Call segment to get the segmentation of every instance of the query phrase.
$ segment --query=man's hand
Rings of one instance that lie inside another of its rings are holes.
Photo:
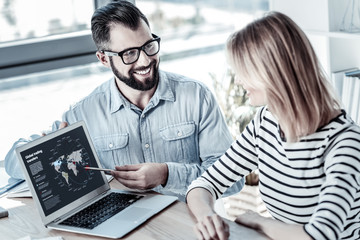
[[[64,128],[68,126],[68,123],[66,122],[61,122],[59,126],[59,130],[60,129]],[[45,136],[47,135],[46,132],[41,132],[43,133],[40,135]]]
[[[64,128],[68,126],[68,123],[66,122],[61,122],[59,126],[59,130],[60,129]]]
[[[128,165],[120,166],[116,166],[114,171],[111,172],[113,177],[125,186],[129,188],[136,189],[144,190],[153,188],[161,184],[166,185],[168,174],[168,166],[164,163],[143,163],[141,164]]]

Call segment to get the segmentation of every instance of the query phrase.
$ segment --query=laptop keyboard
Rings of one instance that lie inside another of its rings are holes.
[[[123,210],[144,196],[137,195],[120,193],[113,192],[96,202],[87,207],[74,215],[60,223],[60,224],[64,225],[77,227],[89,229],[93,229],[94,228],[111,217]]]

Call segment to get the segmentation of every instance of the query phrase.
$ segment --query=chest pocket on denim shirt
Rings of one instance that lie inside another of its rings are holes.
[[[167,154],[168,154],[167,159],[178,162],[192,162],[197,156],[197,147],[195,135],[195,124],[196,123],[192,122],[179,123],[181,124],[170,125],[164,128],[160,129],[160,136],[162,137],[164,144],[164,148],[168,149]]]
[[[115,134],[95,137],[94,142],[95,148],[99,156],[100,161],[103,167],[110,168],[114,168],[115,165],[119,165],[128,164],[130,159],[129,156],[128,144],[129,140],[129,136],[126,132],[126,134]]]

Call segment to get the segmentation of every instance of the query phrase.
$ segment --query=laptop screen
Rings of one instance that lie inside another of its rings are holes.
[[[45,215],[49,215],[90,192],[104,185],[104,179],[100,171],[85,170],[85,166],[99,167],[96,160],[82,125],[63,133],[59,135],[55,133],[55,137],[51,137],[47,140],[25,150],[20,153],[27,171]]]

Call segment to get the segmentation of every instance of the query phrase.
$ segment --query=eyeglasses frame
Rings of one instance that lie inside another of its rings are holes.
[[[161,38],[154,34],[152,34],[153,39],[150,40],[144,43],[142,46],[138,47],[134,47],[128,48],[124,50],[119,52],[115,52],[106,50],[101,50],[100,52],[108,56],[120,56],[120,57],[125,65],[129,65],[135,63],[139,58],[141,49],[147,56],[153,56],[157,54],[160,50],[160,42]],[[139,52],[138,56],[136,60],[130,63],[125,63],[125,62],[123,58],[123,54],[128,51],[135,49],[139,50]],[[151,55],[150,55],[144,50],[145,46],[149,44],[150,42],[154,42],[152,41],[157,41],[159,46],[157,52]]]

